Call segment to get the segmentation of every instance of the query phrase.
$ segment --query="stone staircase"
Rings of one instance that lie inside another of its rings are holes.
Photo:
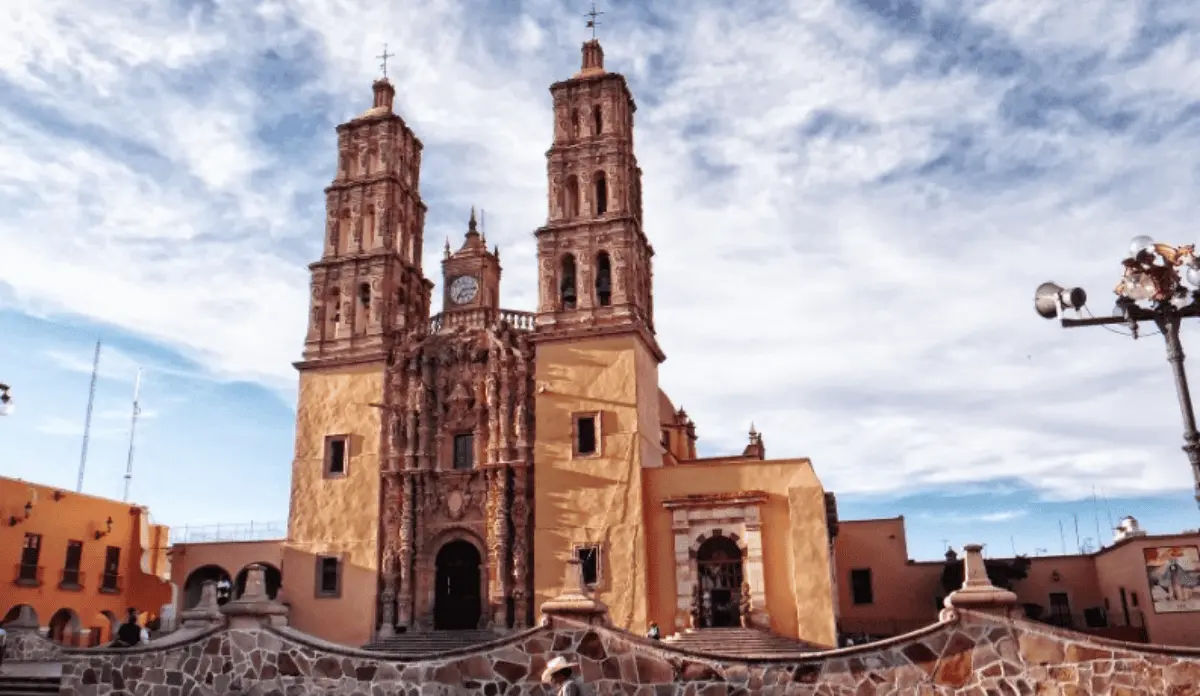
[[[10,674],[0,673],[0,696],[25,696],[37,694],[58,694],[60,689],[61,677],[37,676],[24,676],[16,674]]]
[[[810,652],[821,649],[808,643],[757,629],[739,628],[707,628],[696,630],[690,630],[667,638],[663,643],[672,647],[715,655],[742,658],[767,657],[786,657],[801,652]]]
[[[364,646],[364,649],[388,653],[389,655],[408,656],[427,655],[466,648],[502,639],[508,634],[491,630],[480,629],[478,630],[422,631],[401,633],[386,639],[378,639]]]

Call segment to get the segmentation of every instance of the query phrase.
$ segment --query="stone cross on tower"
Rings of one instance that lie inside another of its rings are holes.
[[[388,58],[392,57],[396,54],[389,54],[387,50],[387,42],[384,45],[383,53],[376,57],[381,60],[381,67],[382,77],[386,79],[387,77],[387,64]]]
[[[590,12],[583,15],[588,18],[586,26],[592,30],[592,39],[596,40],[596,28],[600,23],[597,18],[599,16],[605,14],[602,12],[597,12],[595,4],[593,1]]]

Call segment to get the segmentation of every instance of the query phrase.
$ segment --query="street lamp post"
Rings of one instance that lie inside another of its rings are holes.
[[[1063,316],[1064,310],[1071,309],[1080,315],[1086,303],[1086,293],[1080,288],[1067,289],[1052,283],[1043,283],[1035,292],[1035,309],[1044,319],[1058,319],[1064,328],[1120,324],[1127,326],[1135,340],[1139,337],[1139,327],[1142,322],[1153,322],[1164,337],[1168,362],[1172,368],[1183,424],[1184,451],[1193,470],[1196,500],[1200,505],[1200,434],[1197,430],[1193,405],[1184,365],[1185,356],[1179,336],[1182,319],[1200,316],[1200,262],[1192,245],[1177,247],[1155,242],[1150,237],[1140,236],[1131,241],[1130,255],[1123,261],[1124,273],[1114,292],[1118,297],[1113,314],[1107,317],[1080,316],[1073,318]]]
[[[13,404],[9,385],[0,382],[0,416],[7,416],[13,413],[15,409],[15,405]]]

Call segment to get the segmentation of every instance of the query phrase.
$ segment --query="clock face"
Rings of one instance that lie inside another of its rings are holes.
[[[475,298],[478,290],[478,281],[472,276],[459,276],[452,281],[450,285],[450,299],[457,304],[466,304]]]

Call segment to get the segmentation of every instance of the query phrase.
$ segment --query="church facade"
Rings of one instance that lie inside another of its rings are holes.
[[[327,213],[323,254],[312,266],[310,319],[301,362],[288,535],[282,554],[284,595],[294,626],[331,640],[355,645],[401,632],[532,626],[540,604],[561,592],[569,559],[578,560],[586,582],[620,628],[641,632],[653,621],[667,634],[690,627],[753,625],[825,646],[835,643],[831,546],[837,515],[807,459],[766,460],[762,436],[752,430],[744,453],[728,457],[697,459],[695,425],[659,388],[658,367],[665,358],[654,328],[652,245],[643,224],[642,176],[633,147],[635,102],[624,76],[605,70],[602,46],[595,40],[583,44],[581,71],[551,86],[554,125],[548,157],[547,221],[536,233],[539,293],[535,312],[500,307],[500,252],[489,248],[472,211],[460,248],[445,247],[439,286],[421,268],[425,207],[419,188],[422,143],[393,108],[395,90],[385,77],[374,84],[374,105],[338,129],[337,174],[326,192]],[[429,315],[434,288],[442,293],[443,312]]]

